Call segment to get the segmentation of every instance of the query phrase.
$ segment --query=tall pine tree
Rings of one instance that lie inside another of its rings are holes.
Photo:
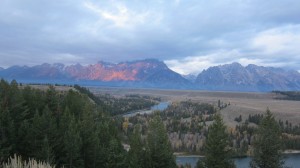
[[[165,127],[159,115],[157,113],[154,118],[149,122],[149,126],[147,138],[148,144],[148,149],[150,160],[149,166],[150,164],[152,168],[162,168],[160,167],[168,168],[172,168],[176,167],[175,157],[174,157]]]
[[[280,136],[281,136],[281,132],[279,124],[276,121],[269,109],[267,109],[266,113],[259,125],[258,130],[254,144],[254,155],[253,159],[249,165],[253,168],[279,168],[284,167],[284,162],[282,156],[282,144]]]
[[[133,133],[130,137],[130,149],[127,156],[127,163],[129,168],[141,168],[146,167],[145,163],[146,157],[146,152],[144,146],[142,142],[140,130],[140,125],[136,125],[134,129]]]
[[[214,119],[214,120],[213,124],[209,126],[208,137],[206,141],[205,148],[205,157],[203,160],[199,160],[197,164],[197,168],[231,168],[235,167],[234,163],[230,160],[231,154],[229,147],[229,138],[227,133],[226,132],[226,126],[225,126],[220,114],[217,114]]]

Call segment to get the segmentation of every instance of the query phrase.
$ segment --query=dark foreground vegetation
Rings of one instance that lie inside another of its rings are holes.
[[[25,86],[20,89],[19,84],[14,80],[9,83],[1,79],[0,87],[0,163],[6,162],[9,157],[15,154],[21,155],[23,159],[27,160],[31,158],[49,163],[58,167],[83,167],[87,168],[92,167],[118,167],[122,168],[127,167],[176,167],[175,159],[169,143],[165,129],[159,116],[149,122],[149,130],[146,142],[141,145],[139,139],[139,135],[133,138],[129,152],[125,151],[118,134],[117,124],[117,119],[111,117],[103,102],[96,102],[86,94],[80,92],[74,89],[59,92],[51,85],[47,91],[35,89]]]
[[[201,103],[189,101],[173,102],[166,110],[152,114],[139,115],[125,119],[119,115],[128,110],[148,108],[159,101],[159,99],[137,95],[129,95],[124,98],[116,98],[109,95],[95,96],[87,89],[76,85],[73,89],[62,91],[56,91],[54,85],[45,90],[35,89],[25,85],[21,86],[14,80],[9,83],[1,79],[0,84],[0,165],[7,162],[8,158],[16,154],[20,156],[27,161],[31,158],[59,167],[81,168],[110,167],[165,168],[176,167],[173,151],[180,152],[206,155],[205,159],[198,163],[198,167],[235,167],[231,159],[234,156],[252,155],[254,159],[251,163],[251,167],[265,167],[269,165],[274,168],[283,166],[281,152],[284,148],[299,149],[300,126],[294,126],[287,121],[276,121],[269,110],[263,115],[252,115],[245,119],[237,115],[236,120],[239,124],[234,128],[226,127],[218,111],[231,105],[219,100],[213,104]],[[131,148],[127,148],[125,144],[129,144]]]

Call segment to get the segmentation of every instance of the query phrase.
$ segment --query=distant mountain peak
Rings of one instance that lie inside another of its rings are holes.
[[[139,60],[135,61],[123,62],[117,64],[100,61],[94,64],[84,66],[80,64],[66,66],[62,64],[50,64],[46,63],[26,68],[16,66],[0,71],[0,76],[9,79],[13,79],[31,81],[52,81],[50,82],[59,81],[77,82],[81,81],[83,82],[90,81],[88,82],[107,83],[119,86],[133,86],[156,87],[179,88],[183,88],[191,85],[191,83],[187,80],[177,73],[169,69],[163,62],[153,59],[147,59],[145,60]]]
[[[300,90],[300,73],[292,73],[281,68],[265,67],[252,64],[245,67],[238,63],[231,63],[233,64],[228,64],[211,67],[206,70],[202,71],[197,77],[195,82],[200,88],[204,88],[214,90],[226,90],[249,91],[260,91],[283,90]]]
[[[101,61],[94,64],[86,65],[77,64],[73,65],[66,65],[58,63],[52,64],[45,63],[40,65],[36,65],[31,67],[25,66],[13,66],[6,69],[0,68],[0,78],[10,79],[14,79],[34,83],[36,80],[39,84],[43,82],[50,83],[62,82],[75,83],[79,82],[92,84],[90,83],[112,86],[150,87],[163,88],[219,90],[244,91],[260,91],[283,90],[300,90],[300,73],[296,71],[286,70],[279,68],[259,66],[252,64],[245,66],[235,62],[230,64],[226,64],[212,67],[202,71],[198,76],[192,75],[181,75],[169,69],[165,63],[156,59],[146,59],[144,60],[140,60],[116,63],[112,63]]]

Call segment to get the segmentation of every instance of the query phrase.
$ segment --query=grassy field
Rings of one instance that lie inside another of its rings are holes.
[[[198,102],[204,102],[216,104],[220,100],[225,103],[230,103],[231,105],[221,111],[225,121],[228,125],[233,126],[237,123],[233,119],[241,114],[243,119],[247,119],[249,114],[253,114],[264,113],[268,107],[272,111],[277,119],[286,120],[294,124],[300,124],[300,101],[277,100],[273,98],[276,96],[274,93],[264,93],[242,92],[216,92],[206,91],[184,90],[172,90],[150,89],[139,89],[127,88],[93,87],[88,88],[96,94],[103,94],[107,93],[116,96],[123,96],[129,94],[138,94],[159,97],[166,101],[175,101],[190,100]]]

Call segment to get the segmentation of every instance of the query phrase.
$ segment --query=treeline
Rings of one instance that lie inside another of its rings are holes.
[[[27,86],[23,89],[19,89],[17,81],[12,81],[10,84],[1,79],[0,86],[0,129],[0,141],[1,147],[0,152],[1,156],[0,161],[2,162],[10,156],[14,154],[20,155],[24,158],[35,158],[58,166],[73,167],[97,167],[97,165],[105,165],[113,167],[124,167],[125,152],[118,137],[118,132],[112,120],[101,111],[98,110],[97,105],[93,104],[86,96],[75,91],[71,90],[64,92],[57,92],[52,85],[47,91],[42,91],[37,89],[33,89]]]
[[[253,115],[249,114],[248,119],[245,120],[245,123],[253,123],[258,125],[262,119],[263,118],[263,114],[255,114]],[[234,121],[240,122],[239,123],[243,121],[241,114],[240,116],[235,118]]]
[[[81,92],[81,93],[85,94],[90,98],[97,104],[101,106],[101,108],[105,111],[109,111],[111,115],[119,115],[127,113],[131,111],[146,109],[151,107],[161,101],[161,99],[157,97],[152,97],[145,95],[139,95],[135,94],[125,95],[125,97],[121,97],[119,98],[112,96],[108,94],[103,94],[95,95],[88,89],[84,87],[82,87],[78,85],[74,85],[74,88]]]
[[[274,117],[268,108],[265,115],[258,126],[255,132],[255,136],[254,141],[252,147],[252,157],[250,162],[249,167],[254,168],[280,168],[285,167],[284,162],[282,155],[282,142],[281,133],[279,125],[274,118]],[[204,152],[205,157],[197,162],[197,168],[209,168],[213,167],[224,168],[235,168],[236,166],[232,159],[232,149],[230,146],[230,141],[226,126],[222,120],[221,115],[217,114],[213,123],[209,126],[208,131],[207,139],[205,143],[205,154]]]
[[[229,144],[231,148],[232,146],[232,152],[233,156],[238,157],[242,157],[251,155],[251,146],[253,145],[255,134],[256,128],[252,126],[248,126],[250,125],[246,122],[238,125],[237,124],[235,128],[231,128],[229,132]]]
[[[300,150],[300,125],[294,125],[287,120],[284,122],[280,120],[278,121],[281,129],[283,133],[282,135],[284,147],[287,149],[291,149]]]
[[[168,106],[168,108],[163,111],[159,112],[159,114],[163,121],[167,131],[169,139],[171,143],[172,149],[176,152],[184,152],[198,154],[202,154],[204,142],[207,135],[207,125],[213,121],[213,117],[217,110],[215,106],[207,103],[200,103],[189,101],[184,101],[180,102],[174,102]],[[144,137],[148,130],[148,122],[153,118],[153,114],[146,114],[142,115],[137,115],[123,120],[123,129],[125,136],[130,135],[133,131],[134,126],[138,124],[141,128],[141,133]]]
[[[11,156],[15,154],[20,155],[26,160],[30,158],[34,158],[40,161],[45,161],[57,167],[82,168],[109,167],[135,167],[129,165],[136,165],[135,160],[131,158],[133,152],[131,148],[128,153],[124,148],[119,137],[116,120],[115,118],[110,117],[109,112],[105,112],[101,106],[93,101],[88,95],[72,90],[57,92],[54,86],[50,86],[48,90],[42,90],[34,89],[28,86],[20,89],[18,83],[14,80],[9,83],[2,79],[0,82],[0,165],[4,162]],[[150,145],[151,143],[158,144],[157,141],[150,139],[146,141],[148,145],[138,150],[140,152],[145,152],[147,156],[143,162],[146,163],[145,167],[158,167],[159,163],[163,161],[168,163],[169,167],[176,167],[175,160],[168,145],[168,140],[165,138],[165,146],[159,146],[160,151]],[[167,135],[159,123],[159,127],[153,126],[147,134],[151,133],[151,137],[167,137]],[[164,157],[159,158],[160,154],[161,150],[165,153]],[[161,122],[158,119],[154,121]]]
[[[97,97],[100,101],[104,102],[105,105],[109,107],[108,111],[112,114],[110,115],[121,115],[129,112],[138,110],[147,109],[158,103],[160,100],[159,98],[155,98],[147,96],[135,95],[127,95],[124,97],[115,97],[108,94],[100,94],[102,95],[97,95]]]
[[[289,100],[293,100],[300,101],[300,92],[298,91],[271,91],[277,95],[283,95],[281,96],[276,97],[276,99]]]
[[[234,150],[234,155],[239,157],[249,155],[251,155],[251,151],[252,151],[251,147],[253,144],[255,137],[255,132],[257,131],[257,127],[249,124],[251,123],[257,125],[259,125],[265,116],[262,114],[255,114],[253,115],[249,115],[247,119],[246,119],[242,122],[243,120],[241,116],[235,118],[236,121],[240,122],[234,129],[230,129],[230,142],[231,140],[230,146],[232,146]],[[279,126],[280,130],[282,133],[282,144],[285,150],[286,149],[290,149],[299,150],[300,148],[300,125],[294,125],[287,120],[285,122],[281,120],[278,120],[277,123]]]
[[[168,108],[159,113],[165,125],[172,148],[176,152],[183,152],[191,154],[203,154],[204,150],[204,145],[207,139],[209,125],[213,122],[214,116],[217,112],[218,107],[211,104],[188,101],[183,101],[181,102],[174,102],[168,106]],[[235,126],[228,128],[229,138],[229,145],[232,150],[232,156],[239,157],[249,156],[253,154],[253,148],[255,137],[255,132],[257,131],[257,127],[264,117],[264,114],[253,114],[243,119],[241,115],[234,119],[240,123]],[[278,123],[282,132],[283,146],[287,149],[300,149],[300,125],[294,125],[287,121],[284,122],[279,119]],[[123,129],[125,137],[133,132],[134,125],[139,124],[141,127],[141,134],[144,135],[147,133],[148,126],[147,124],[153,116],[152,114],[138,115],[127,119],[123,119]]]

